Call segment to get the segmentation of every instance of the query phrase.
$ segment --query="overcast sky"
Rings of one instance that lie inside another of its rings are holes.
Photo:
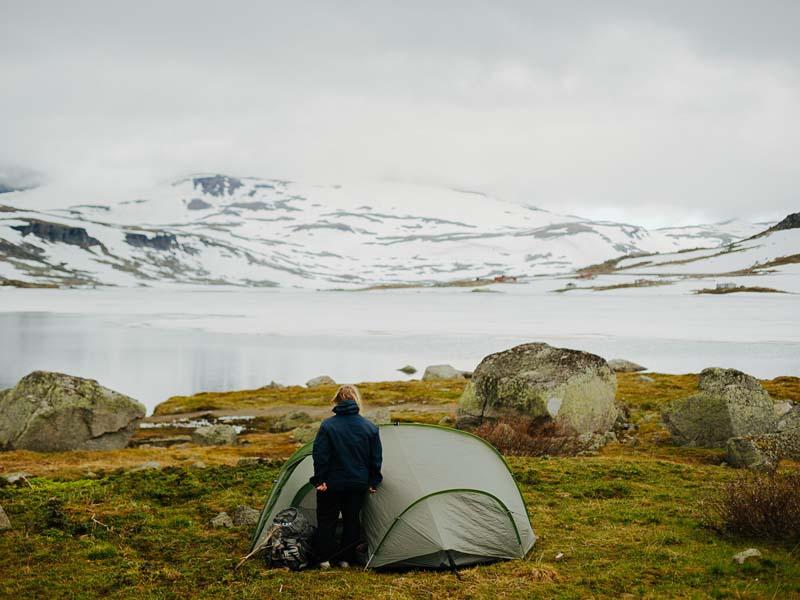
[[[410,181],[486,191],[508,199],[562,212],[655,225],[738,218],[775,219],[800,209],[798,186],[800,142],[800,1],[520,1],[331,2],[84,1],[0,0],[0,165],[34,168],[53,181],[71,180],[98,185],[148,183],[202,170],[330,183],[379,179]]]

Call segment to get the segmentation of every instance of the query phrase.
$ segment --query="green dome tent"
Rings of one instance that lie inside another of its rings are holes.
[[[362,524],[368,544],[368,569],[387,566],[406,567],[453,567],[504,559],[523,558],[536,541],[521,494],[505,461],[495,448],[480,438],[459,430],[429,425],[411,424],[381,425],[384,480],[376,494],[369,495],[362,512]],[[311,442],[294,453],[284,465],[268,499],[253,537],[250,555],[259,551],[267,542],[269,526],[277,513],[291,506],[298,508],[315,525],[316,491],[308,481],[313,472],[312,447]]]

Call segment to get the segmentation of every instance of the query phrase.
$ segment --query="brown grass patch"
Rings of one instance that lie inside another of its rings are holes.
[[[489,442],[503,454],[514,456],[573,456],[583,449],[578,437],[568,433],[556,423],[529,419],[519,419],[512,421],[483,422],[473,433]]]

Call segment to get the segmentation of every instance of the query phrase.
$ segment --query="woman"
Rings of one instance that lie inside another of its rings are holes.
[[[355,555],[355,549],[360,540],[360,512],[367,492],[375,493],[382,479],[381,471],[382,451],[378,428],[359,414],[361,399],[358,389],[351,385],[343,385],[337,391],[332,401],[334,416],[323,421],[313,445],[314,474],[309,480],[317,489],[317,535],[316,554],[322,569],[330,568],[330,560],[336,558],[342,568],[347,568]],[[340,512],[343,520],[343,531],[341,543],[337,545],[335,537],[336,528]]]

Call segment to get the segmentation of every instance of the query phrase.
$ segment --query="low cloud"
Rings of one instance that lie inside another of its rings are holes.
[[[145,184],[191,172],[216,171],[342,183],[366,179],[391,179],[476,189],[553,210],[654,225],[729,218],[773,219],[796,209],[798,141],[800,137],[800,79],[798,75],[800,4],[774,1],[768,11],[752,2],[619,2],[381,3],[336,3],[324,7],[252,2],[33,2],[0,4],[0,129],[0,164],[21,165],[44,172],[49,179],[101,186],[121,182]]]

